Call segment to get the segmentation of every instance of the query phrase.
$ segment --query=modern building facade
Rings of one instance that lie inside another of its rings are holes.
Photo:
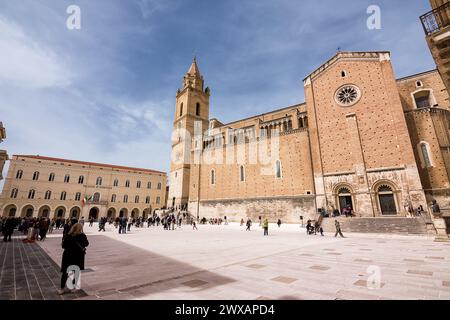
[[[8,156],[6,150],[0,150],[0,180],[4,179],[3,178],[2,174],[4,167],[5,163],[8,159]],[[0,122],[0,144],[5,138],[6,140],[6,131],[4,127],[2,122]]]
[[[430,203],[436,200],[444,211],[450,208],[450,105],[448,93],[438,71],[434,70],[397,80],[394,75],[389,52],[340,52],[305,78],[304,83],[306,102],[225,124],[216,119],[209,119],[209,89],[204,87],[204,81],[195,60],[184,78],[183,88],[178,91],[172,143],[172,161],[168,207],[187,207],[193,216],[204,217],[226,216],[235,220],[249,217],[256,220],[261,216],[288,222],[299,222],[299,216],[313,220],[320,211],[341,211],[349,205],[358,217],[406,217],[413,210],[421,206],[425,211],[429,211]]]
[[[433,10],[421,16],[422,23],[426,36],[426,40],[448,92],[450,92],[450,0],[429,0]]]
[[[45,216],[50,218],[91,217],[97,219],[101,217],[115,218],[119,216],[136,217],[147,217],[152,211],[165,207],[166,189],[166,173],[152,170],[86,162],[38,156],[20,155],[14,155],[11,160],[3,191],[0,197],[0,216],[31,217]]]

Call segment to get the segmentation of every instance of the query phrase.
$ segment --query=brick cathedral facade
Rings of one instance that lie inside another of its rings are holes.
[[[178,91],[172,143],[172,159],[168,207],[187,208],[192,215],[199,217],[227,217],[234,220],[263,216],[290,222],[299,222],[299,216],[312,219],[321,211],[341,211],[349,205],[358,217],[405,217],[420,206],[426,211],[430,211],[430,203],[435,199],[443,210],[450,207],[450,99],[439,73],[435,70],[400,79],[395,78],[389,52],[340,52],[304,79],[306,102],[226,124],[209,117],[209,88],[204,88],[204,81],[195,59],[184,79],[183,88]]]

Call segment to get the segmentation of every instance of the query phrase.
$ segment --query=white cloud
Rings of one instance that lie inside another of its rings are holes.
[[[70,85],[70,73],[61,63],[56,54],[27,35],[20,26],[0,16],[0,83],[9,84],[30,88],[63,87]]]

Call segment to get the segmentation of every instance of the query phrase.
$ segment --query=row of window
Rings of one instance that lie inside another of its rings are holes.
[[[36,193],[35,189],[31,189],[28,194],[28,199],[35,199]],[[14,199],[18,197],[18,189],[14,188],[11,192],[10,197]],[[46,200],[50,200],[52,196],[52,191],[49,190],[45,192],[44,199]],[[99,193],[95,193],[92,200],[94,203],[98,203],[101,197]],[[63,191],[60,195],[60,200],[65,201],[67,197],[67,192]],[[75,201],[81,201],[82,194],[79,192],[75,194]],[[113,194],[111,197],[111,202],[114,203],[117,201],[117,195]],[[128,195],[123,195],[123,203],[128,203],[129,199]],[[144,203],[149,204],[151,201],[151,197],[147,196]],[[135,195],[135,203],[140,203],[140,197]],[[156,204],[160,204],[161,199],[158,195],[156,198]]]
[[[280,159],[275,162],[274,171],[275,171],[274,174],[277,179],[283,178],[282,177],[282,167]],[[246,177],[245,168],[244,166],[240,166],[239,169],[239,176],[240,182],[245,182]],[[211,170],[210,179],[210,183],[213,185],[217,184],[216,183],[216,175],[215,170]]]
[[[38,181],[40,176],[40,172],[37,171],[33,173],[32,180],[34,181]],[[20,180],[23,176],[23,170],[18,170],[16,174],[16,179]],[[99,176],[96,180],[96,186],[102,186],[103,182],[103,178]],[[50,182],[54,182],[56,176],[53,172],[49,176],[48,181]],[[64,180],[65,184],[70,182],[70,175],[65,175]],[[78,183],[79,184],[83,184],[84,182],[84,176],[79,176]],[[114,183],[113,182],[114,187],[118,187],[119,185],[119,180],[115,178]],[[130,187],[130,180],[126,180],[125,183],[125,187]],[[141,181],[137,181],[136,184],[136,188],[141,188]],[[162,182],[157,184],[157,190],[161,190],[162,186]],[[152,188],[152,184],[153,183],[149,182],[147,184],[147,188],[150,189]]]

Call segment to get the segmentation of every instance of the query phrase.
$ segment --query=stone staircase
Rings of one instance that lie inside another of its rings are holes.
[[[425,217],[410,218],[402,217],[352,218],[339,217],[335,218],[323,218],[322,226],[325,232],[335,232],[335,220],[340,221],[342,232],[357,233],[373,233],[388,234],[417,235],[436,234],[434,226],[431,220]]]

